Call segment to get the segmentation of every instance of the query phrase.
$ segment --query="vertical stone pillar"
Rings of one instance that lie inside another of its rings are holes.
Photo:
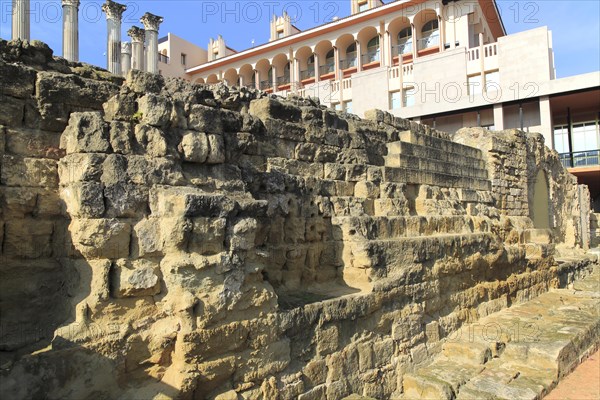
[[[126,76],[131,69],[132,59],[132,46],[130,42],[122,42],[121,47],[121,58],[122,72],[123,76]]]
[[[102,10],[106,13],[107,23],[107,69],[114,74],[121,75],[121,25],[122,15],[127,6],[108,0],[102,6]]]
[[[255,84],[255,89],[260,90],[260,74],[258,70],[254,70]]]
[[[541,132],[544,137],[546,145],[551,148],[555,150],[554,135],[553,122],[551,105],[549,96],[541,96],[539,100],[540,116],[541,128]]]
[[[132,47],[131,69],[135,70],[144,71],[144,50],[145,34],[144,30],[136,26],[132,26],[127,33],[131,39]]]
[[[503,107],[502,103],[497,103],[493,105],[494,125],[495,130],[499,131],[504,130]]]
[[[12,0],[12,39],[30,40],[30,0]]]
[[[315,77],[315,83],[318,83],[320,80],[320,64],[319,55],[316,53],[314,53],[314,59]]]
[[[335,46],[333,47],[334,51],[334,66],[335,80],[337,81],[341,79],[341,75],[339,65],[340,61],[339,56],[339,51],[338,47]]]
[[[272,68],[272,82],[273,93],[277,91],[278,91],[277,72],[277,67],[273,65]]]
[[[80,0],[62,0],[63,20],[63,57],[70,61],[79,61],[79,44],[78,21],[78,15]]]
[[[159,72],[158,63],[158,35],[159,25],[163,22],[163,18],[146,12],[139,21],[144,25],[147,43],[146,56],[146,71],[152,73],[156,74]]]
[[[418,46],[417,39],[418,35],[416,34],[415,25],[411,21],[412,44],[412,51],[413,59],[412,57],[413,63],[414,63],[418,55]]]
[[[356,42],[357,62],[357,72],[361,72],[362,70],[362,47],[360,41],[357,40]]]

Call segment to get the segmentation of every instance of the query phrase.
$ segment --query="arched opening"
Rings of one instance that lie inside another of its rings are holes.
[[[380,58],[380,46],[379,35],[377,31],[374,27],[367,27],[359,32],[358,39],[361,49],[361,63],[364,68],[375,67],[379,64]]]
[[[399,56],[402,56],[403,61],[412,59],[413,38],[413,34],[410,21],[407,17],[401,16],[391,21],[388,28],[390,35],[392,50],[392,55],[394,58],[394,62],[396,65],[399,61]]]
[[[380,46],[379,35],[377,35],[374,37],[368,42],[367,47],[367,54],[366,63],[370,63],[379,61],[380,59]]]
[[[273,58],[272,65],[276,74],[275,79],[276,79],[277,89],[283,90],[284,89],[289,89],[290,85],[290,64],[286,55],[284,54],[278,54]],[[272,76],[273,71],[270,75]]]
[[[540,169],[536,176],[533,188],[533,192],[530,197],[529,204],[530,216],[536,229],[550,229],[550,223],[549,190],[547,176],[544,170]]]
[[[318,56],[319,60],[319,74],[322,79],[328,79],[333,78],[334,73],[335,69],[334,60],[334,52],[332,44],[330,41],[320,41],[315,47],[315,52]]]
[[[270,90],[272,87],[272,71],[270,62],[266,59],[262,59],[257,62],[256,67],[257,72],[258,70],[259,80],[259,90]]]
[[[345,34],[336,39],[336,46],[339,50],[339,67],[345,74],[353,72],[357,65],[356,41],[353,35],[349,34]],[[347,71],[349,69],[353,70]]]
[[[295,78],[304,84],[309,83],[308,79],[309,80],[314,78],[314,59],[311,48],[307,46],[304,46],[296,51],[295,56],[296,59],[299,64],[298,68],[299,72],[299,77]]]
[[[239,69],[240,85],[241,86],[255,88],[255,76],[254,71],[251,65],[249,64],[245,64]]]
[[[397,47],[397,54],[399,55],[412,54],[412,27],[407,27],[400,31],[397,37],[398,44]]]
[[[218,83],[218,78],[216,74],[212,74],[207,77],[206,82],[208,84],[214,84]]]
[[[229,86],[232,86],[239,85],[238,79],[238,75],[236,70],[232,68],[230,68],[225,72],[224,77],[224,83]]]
[[[199,77],[200,78],[196,78],[193,83],[198,84],[204,84],[205,82],[205,80],[203,78]]]

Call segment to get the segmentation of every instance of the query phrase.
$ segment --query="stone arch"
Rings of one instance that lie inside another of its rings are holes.
[[[224,82],[229,86],[237,86],[239,85],[238,78],[238,74],[236,70],[237,69],[231,68],[225,72],[224,77]]]
[[[548,229],[551,227],[550,220],[550,196],[549,185],[547,175],[543,169],[539,169],[536,175],[532,186],[530,186],[529,205],[530,218],[531,218],[536,229]]]
[[[205,83],[212,84],[218,83],[219,80],[216,74],[210,74],[207,78]]]

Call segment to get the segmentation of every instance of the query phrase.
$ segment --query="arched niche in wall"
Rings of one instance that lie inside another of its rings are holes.
[[[542,168],[537,172],[533,186],[533,191],[530,190],[529,205],[530,216],[536,229],[550,229],[550,204],[549,206],[550,199],[548,181],[546,173]]]

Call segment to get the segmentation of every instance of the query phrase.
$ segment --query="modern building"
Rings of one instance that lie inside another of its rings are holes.
[[[600,72],[556,79],[551,32],[545,27],[507,35],[494,0],[461,1],[399,0],[385,4],[379,0],[351,0],[352,15],[303,31],[293,26],[289,16],[274,17],[270,22],[270,42],[237,52],[227,48],[222,37],[210,41],[208,52],[170,34],[160,45],[161,54],[172,59],[161,58],[160,68],[165,75],[178,76],[199,83],[225,82],[230,85],[246,86],[285,96],[290,93],[319,98],[322,104],[361,116],[367,110],[375,108],[386,110],[400,117],[412,119],[451,133],[465,126],[481,126],[496,130],[513,128],[543,133],[547,145],[560,153],[564,164],[583,182],[590,186],[596,209],[600,212]],[[182,66],[173,67],[173,57],[182,61]]]

